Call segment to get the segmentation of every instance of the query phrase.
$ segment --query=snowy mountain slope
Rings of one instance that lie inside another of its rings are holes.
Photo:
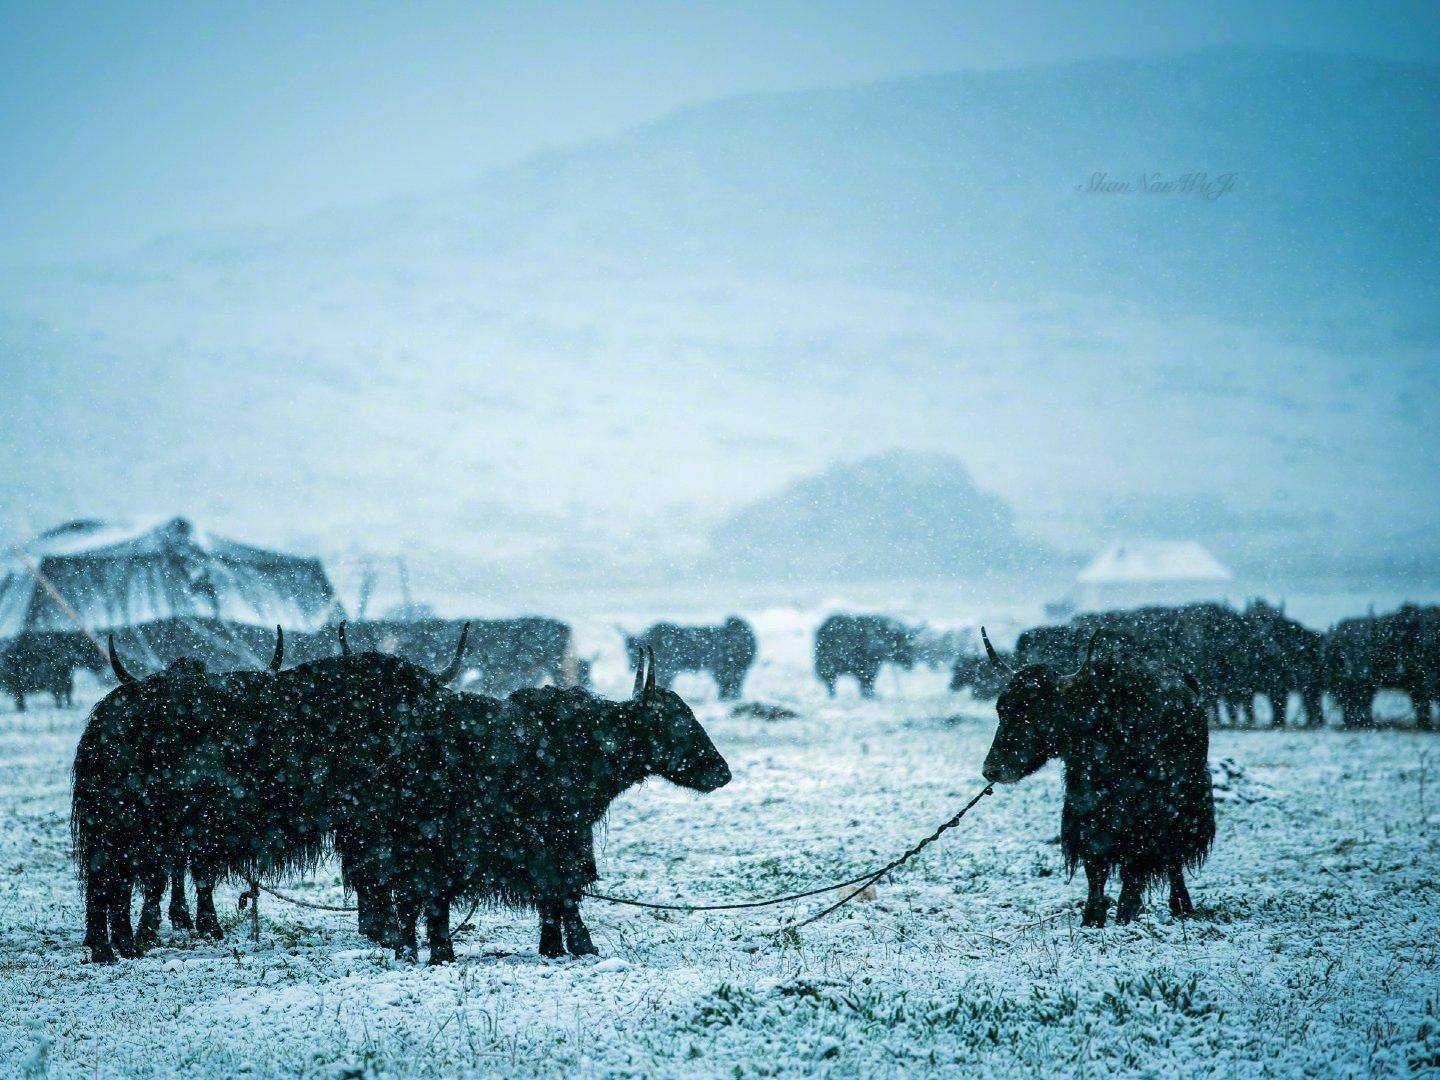
[[[329,214],[286,230],[167,240],[114,265],[8,273],[0,283],[0,419],[12,465],[0,490],[0,524],[14,532],[69,514],[183,510],[258,541],[416,548],[518,572],[565,576],[595,560],[675,562],[703,553],[709,528],[730,510],[836,461],[896,447],[952,453],[1016,509],[1021,525],[1060,547],[1092,545],[1116,507],[1195,497],[1219,501],[1256,557],[1437,549],[1433,479],[1440,457],[1421,403],[1436,398],[1436,150],[1436,73],[1427,68],[1287,53],[1219,52],[1170,60],[1096,63],[723,102],[679,114],[609,143],[541,156],[459,190]],[[1077,193],[1094,171],[1236,171],[1237,188],[1219,198]],[[1404,174],[1416,180],[1377,189],[1374,178]]]

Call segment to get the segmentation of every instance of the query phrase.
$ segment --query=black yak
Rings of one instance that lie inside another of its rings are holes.
[[[339,851],[347,882],[360,888],[389,874],[389,865],[372,866],[378,849],[367,841],[377,803],[375,762],[385,760],[394,744],[402,712],[410,723],[436,711],[446,691],[436,677],[395,657],[349,653],[341,627],[343,655],[281,672],[283,637],[278,637],[270,671],[211,674],[200,661],[178,660],[159,675],[137,681],[125,671],[111,645],[112,663],[122,686],[97,705],[77,750],[72,825],[87,896],[87,942],[96,961],[135,954],[145,943],[134,939],[129,926],[130,893],[137,882],[146,888],[141,932],[154,935],[167,874],[188,866],[197,885],[197,931],[217,938],[222,934],[211,896],[216,882],[225,876],[268,877],[312,868],[332,845]],[[458,672],[463,633],[456,660],[440,678],[448,681]],[[394,934],[371,926],[371,933],[393,943]],[[176,896],[172,884],[172,922],[176,922]]]
[[[1404,692],[1411,698],[1417,728],[1428,729],[1432,726],[1432,703],[1440,702],[1440,607],[1406,604],[1391,613],[1342,620],[1326,635],[1323,651],[1327,683],[1341,711],[1345,728],[1373,727],[1373,702],[1378,691],[1389,689]]]
[[[73,707],[74,671],[82,667],[98,673],[104,662],[92,642],[80,632],[26,632],[18,636],[0,655],[0,688],[13,697],[17,712],[25,712],[27,695],[49,692],[57,708]]]
[[[987,781],[1010,784],[1030,775],[1055,756],[1065,763],[1065,793],[1061,838],[1068,871],[1083,865],[1089,885],[1082,926],[1103,926],[1106,919],[1105,885],[1111,870],[1118,869],[1122,883],[1116,919],[1125,924],[1137,916],[1146,889],[1157,881],[1169,881],[1171,913],[1183,917],[1193,910],[1182,872],[1202,865],[1214,840],[1215,820],[1208,760],[1208,724],[1194,680],[1150,661],[1117,655],[1093,656],[1098,630],[1091,638],[1083,663],[1072,675],[1062,676],[1047,664],[1029,664],[1013,671],[997,702],[998,729],[982,770]],[[981,631],[988,655],[996,667],[1008,668]]]
[[[838,678],[850,674],[857,679],[863,697],[874,697],[876,680],[883,664],[889,662],[909,670],[915,665],[914,634],[910,628],[886,616],[836,614],[828,617],[817,630],[814,646],[814,665],[817,676],[833,697]]]
[[[401,929],[400,956],[417,954],[416,919],[425,915],[431,963],[443,963],[455,957],[449,933],[449,908],[465,900],[537,909],[540,915],[540,954],[550,957],[596,952],[580,913],[581,892],[598,878],[591,834],[618,795],[653,774],[695,791],[710,792],[729,782],[729,767],[681,697],[656,685],[654,661],[640,664],[631,700],[608,702],[575,687],[520,690],[505,701],[452,693],[442,724],[430,719],[402,726],[385,799],[388,835],[375,838],[386,851]]]
[[[199,660],[178,659],[161,672],[140,680],[129,675],[110,641],[110,662],[120,685],[94,706],[78,744],[72,774],[71,836],[85,896],[86,943],[93,961],[103,963],[140,954],[145,942],[136,940],[129,917],[134,885],[143,884],[155,900],[172,870],[193,860],[205,866],[233,842],[232,830],[239,817],[232,810],[236,783],[221,733],[234,722],[235,699]],[[212,909],[201,909],[202,931],[220,931]],[[277,644],[275,665],[279,663],[282,646]]]
[[[661,688],[670,689],[677,674],[683,672],[704,672],[712,675],[717,685],[720,700],[734,700],[740,698],[746,676],[757,655],[758,645],[755,633],[746,620],[731,615],[723,624],[711,626],[683,626],[667,622],[656,623],[639,636],[626,638],[627,649],[634,655],[644,655],[642,650],[649,649],[656,665],[656,682]]]

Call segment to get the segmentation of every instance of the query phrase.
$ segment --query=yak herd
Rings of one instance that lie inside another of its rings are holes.
[[[73,770],[71,830],[85,898],[85,944],[96,963],[139,955],[156,937],[167,887],[171,925],[219,938],[213,891],[220,880],[258,881],[304,872],[333,854],[356,901],[360,932],[404,957],[418,956],[417,922],[424,917],[430,963],[454,959],[449,915],[455,903],[494,904],[537,910],[543,956],[595,952],[580,911],[581,897],[597,877],[592,831],[617,796],[652,775],[703,793],[730,782],[729,765],[671,684],[679,672],[709,672],[724,700],[739,697],[758,648],[752,627],[736,616],[711,627],[660,623],[625,641],[636,660],[632,697],[618,703],[591,694],[563,623],[538,619],[460,627],[444,622],[369,626],[354,649],[343,624],[308,638],[291,666],[278,628],[269,666],[222,672],[196,656],[180,656],[144,677],[131,674],[112,636],[106,660],[119,685],[96,704],[79,739]],[[1328,692],[1349,728],[1369,725],[1374,694],[1388,688],[1410,694],[1419,727],[1429,728],[1440,685],[1440,608],[1413,606],[1340,623],[1325,635],[1311,631],[1268,604],[1255,601],[1242,610],[1206,603],[1077,616],[1069,624],[1028,629],[1005,656],[982,633],[984,653],[953,657],[952,687],[995,697],[999,724],[982,772],[991,783],[1014,783],[1056,757],[1066,763],[1062,847],[1071,871],[1083,867],[1089,884],[1084,924],[1104,925],[1106,879],[1119,874],[1118,920],[1134,918],[1147,887],[1167,884],[1173,914],[1192,912],[1183,872],[1204,860],[1216,832],[1207,761],[1210,726],[1230,718],[1252,724],[1255,697],[1267,698],[1278,726],[1295,696],[1305,725],[1323,724],[1322,695]],[[814,671],[830,693],[848,675],[871,697],[882,666],[935,662],[935,639],[886,616],[836,614],[814,636]],[[187,874],[196,892],[194,920],[184,900]],[[130,925],[135,890],[143,900],[138,926]],[[467,671],[473,679],[465,691],[451,686]]]

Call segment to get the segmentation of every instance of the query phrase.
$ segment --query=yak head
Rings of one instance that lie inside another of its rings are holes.
[[[704,793],[716,790],[731,781],[731,773],[727,763],[683,699],[673,691],[656,687],[654,650],[648,648],[640,652],[632,698],[626,710],[647,773],[658,775],[674,784]]]
[[[996,703],[998,722],[996,733],[982,769],[984,779],[996,783],[1014,783],[1034,773],[1060,751],[1067,717],[1067,691],[1089,666],[1095,642],[1093,635],[1080,669],[1068,677],[1059,675],[1048,664],[1032,663],[1015,670],[998,655],[982,628],[982,638],[990,663],[1007,674],[1009,678]]]

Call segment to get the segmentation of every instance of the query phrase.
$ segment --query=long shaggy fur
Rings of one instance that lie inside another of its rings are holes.
[[[1065,763],[1065,792],[1061,846],[1070,872],[1088,861],[1126,869],[1144,887],[1160,880],[1177,865],[1193,869],[1204,863],[1215,837],[1215,818],[1208,762],[1208,723],[1195,691],[1181,676],[1136,661],[1098,660],[1064,688],[1066,716],[1060,751]]]

